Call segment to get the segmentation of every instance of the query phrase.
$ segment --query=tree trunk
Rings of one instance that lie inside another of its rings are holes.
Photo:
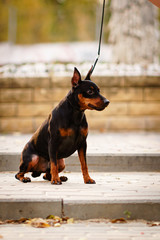
[[[154,63],[158,62],[159,50],[160,49],[159,42],[159,36],[157,15],[158,13],[158,8],[153,5],[153,4],[146,0],[121,0],[123,1],[117,0],[112,0],[111,5],[112,14],[109,25],[110,29],[110,36],[109,41],[113,47],[113,56],[112,61],[118,63],[122,62],[129,64],[139,63],[144,64]]]

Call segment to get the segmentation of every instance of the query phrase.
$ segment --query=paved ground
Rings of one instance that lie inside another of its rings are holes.
[[[0,238],[7,240],[14,240],[21,239],[26,240],[30,239],[35,240],[51,239],[60,240],[119,240],[160,240],[160,226],[151,227],[144,222],[134,222],[117,224],[113,224],[109,222],[100,222],[100,223],[84,221],[85,222],[63,225],[58,228],[51,227],[42,229],[38,228],[34,228],[27,225],[0,225]]]
[[[90,173],[91,177],[96,180],[96,185],[88,185],[83,183],[82,173],[63,173],[68,177],[68,181],[59,186],[60,185],[51,185],[50,182],[44,180],[40,177],[32,180],[32,182],[24,184],[14,178],[15,173],[7,172],[2,172],[0,175],[0,218],[4,219],[8,218],[10,219],[24,217],[45,217],[51,214],[61,216],[63,211],[66,216],[73,217],[77,219],[102,218],[117,218],[125,216],[124,211],[130,211],[132,219],[137,219],[160,220],[160,174],[152,172],[148,173]]]
[[[32,200],[36,199],[40,200],[53,199],[59,199],[63,198],[63,200],[68,202],[73,201],[92,201],[97,200],[99,201],[118,202],[122,200],[129,201],[141,201],[145,200],[151,202],[151,201],[155,202],[160,200],[160,174],[151,172],[149,173],[97,173],[90,173],[91,177],[96,181],[96,185],[84,184],[83,179],[81,172],[77,173],[64,173],[60,174],[68,177],[68,181],[62,184],[61,186],[51,185],[50,182],[43,180],[42,176],[37,178],[32,178],[32,182],[24,184],[14,178],[14,173],[6,172],[2,172],[0,175],[0,199],[11,200],[14,198],[16,200]],[[30,176],[29,172],[26,176]]]
[[[50,182],[44,181],[41,177],[33,179],[31,183],[24,184],[18,181],[14,178],[15,172],[0,172],[0,219],[18,219],[21,217],[42,217],[44,218],[50,214],[54,214],[60,216],[63,214],[76,219],[103,218],[115,218],[126,217],[126,211],[130,212],[131,219],[146,219],[155,221],[160,220],[160,176],[159,172],[94,172],[90,172],[91,177],[97,181],[95,185],[84,185],[81,172],[67,172],[62,175],[68,176],[68,181],[59,186],[51,185]],[[58,228],[49,227],[44,229],[34,228],[27,225],[0,225],[0,238],[5,239],[34,239],[38,240],[47,239],[79,240],[102,239],[129,239],[134,240],[153,239],[160,240],[160,226],[152,227],[143,222],[132,222],[121,224],[115,224],[101,220],[97,222],[84,221],[69,225],[63,225]],[[104,155],[109,154],[118,156],[122,154],[145,155],[151,154],[156,157],[160,152],[160,134],[152,133],[114,133],[100,134],[90,133],[88,139],[88,154],[99,154]],[[19,154],[31,135],[0,135],[0,153]]]
[[[140,153],[151,153],[149,154],[156,153],[160,153],[160,133],[144,133],[136,132],[138,133],[133,132],[135,133],[89,133],[87,140],[87,142],[88,150],[87,148],[88,153],[97,154],[103,154],[114,153],[112,154],[121,153],[135,153],[133,154]],[[31,135],[27,134],[25,135],[0,135],[0,153],[20,153],[27,142],[30,139]]]

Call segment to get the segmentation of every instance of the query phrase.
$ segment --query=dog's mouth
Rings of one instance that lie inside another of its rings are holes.
[[[88,106],[92,109],[99,111],[101,111],[105,109],[108,105],[109,103],[107,105],[105,104],[102,106],[95,106],[91,104],[88,104]]]

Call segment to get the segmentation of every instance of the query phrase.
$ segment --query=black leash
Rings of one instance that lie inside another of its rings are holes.
[[[90,72],[90,76],[91,75],[97,63],[100,56],[101,43],[102,37],[102,32],[103,26],[104,16],[105,4],[105,0],[103,0],[102,15],[101,22],[101,26],[99,40],[98,54],[96,59],[94,63],[91,68]]]

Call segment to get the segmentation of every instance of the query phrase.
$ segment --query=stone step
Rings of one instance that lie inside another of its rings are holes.
[[[31,178],[32,182],[30,183],[23,183],[14,179],[15,172],[2,172],[0,175],[0,219],[18,219],[22,217],[32,218],[37,217],[42,217],[44,218],[51,214],[61,216],[65,215],[76,219],[107,218],[111,219],[113,218],[130,217],[130,219],[139,219],[152,220],[156,221],[160,220],[160,174],[153,172],[143,173],[145,172],[133,172],[113,173],[98,172],[91,173],[91,177],[96,181],[96,185],[84,184],[82,174],[77,172],[65,173],[69,180],[61,185],[51,185],[50,182],[43,180],[42,176],[35,178]]]
[[[89,171],[103,171],[107,172],[118,171],[160,171],[160,134],[154,133],[141,133],[139,132],[135,133],[131,132],[125,133],[94,133],[90,132],[88,136],[87,141],[87,160],[89,167]],[[0,171],[18,171],[20,160],[20,156],[25,144],[28,142],[31,137],[31,134],[22,134],[18,135],[0,135]],[[66,160],[66,171],[71,171],[75,172],[80,171],[80,164],[76,154],[74,154]]]
[[[134,171],[141,172],[149,172],[153,171],[158,172],[160,171],[160,153],[120,153],[109,153],[111,154],[103,153],[89,153],[87,156],[88,168],[89,166],[89,171],[98,172],[121,172],[125,171],[130,172]],[[0,172],[3,171],[18,171],[20,162],[20,153],[16,153],[12,152],[8,153],[2,152],[0,154]],[[75,154],[66,159],[66,166],[65,171],[71,171],[76,172],[81,171],[80,163],[77,154]]]

